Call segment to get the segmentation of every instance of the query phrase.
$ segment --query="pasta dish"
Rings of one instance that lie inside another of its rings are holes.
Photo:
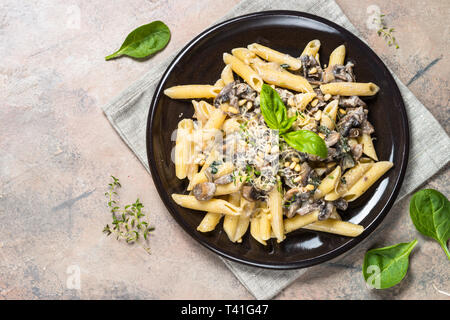
[[[209,233],[223,220],[223,228],[231,242],[240,243],[248,230],[254,239],[265,246],[272,237],[281,243],[290,232],[301,228],[355,238],[364,231],[363,226],[345,221],[341,218],[350,203],[357,199],[394,165],[390,161],[379,161],[373,142],[374,128],[368,119],[368,101],[363,98],[376,95],[380,88],[375,84],[357,82],[353,71],[354,63],[350,61],[345,62],[346,48],[342,44],[331,53],[327,64],[321,65],[319,56],[320,40],[314,40],[309,42],[297,58],[256,43],[223,54],[224,67],[219,79],[212,85],[185,84],[167,88],[164,92],[169,98],[192,100],[194,117],[182,119],[178,124],[173,158],[177,178],[186,180],[186,194],[172,194],[172,198],[179,206],[207,213],[196,230]]]

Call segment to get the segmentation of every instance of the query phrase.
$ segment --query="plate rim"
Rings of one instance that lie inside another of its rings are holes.
[[[232,261],[255,267],[280,270],[301,269],[332,260],[349,251],[368,237],[382,222],[394,204],[402,185],[405,175],[409,158],[410,144],[410,135],[409,124],[405,104],[399,88],[391,72],[370,46],[350,31],[339,25],[327,19],[306,12],[290,10],[269,10],[250,13],[222,21],[204,30],[187,43],[176,55],[162,74],[152,98],[147,119],[146,138],[147,159],[153,181],[160,197],[166,208],[178,224],[193,238],[203,246],[222,257]],[[189,49],[215,30],[240,21],[256,18],[262,18],[275,15],[299,17],[314,20],[327,25],[353,38],[367,48],[374,58],[382,65],[391,81],[395,84],[391,91],[399,101],[401,120],[403,127],[403,133],[405,140],[403,153],[401,155],[402,160],[398,177],[394,182],[394,187],[385,204],[378,213],[376,217],[371,221],[362,234],[343,245],[319,256],[296,262],[265,263],[229,254],[203,240],[197,232],[182,219],[181,215],[173,205],[166,190],[162,187],[162,183],[155,165],[153,144],[150,138],[152,130],[157,101],[163,90],[163,86],[172,70],[183,56],[188,53]]]

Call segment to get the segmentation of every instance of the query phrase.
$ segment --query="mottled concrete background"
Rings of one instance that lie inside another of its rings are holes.
[[[145,201],[156,192],[150,176],[121,140],[105,118],[100,108],[174,49],[189,40],[229,10],[237,1],[192,0],[188,1],[146,1],[140,0],[102,1],[25,1],[3,0],[0,5],[0,94],[2,106],[0,114],[0,299],[41,299],[146,298],[240,299],[253,298],[218,258],[186,235],[167,213],[161,201],[153,204]],[[371,46],[435,116],[449,133],[450,127],[448,103],[449,61],[449,28],[450,2],[446,0],[420,1],[338,0],[339,5],[368,41]],[[434,288],[450,292],[449,264],[438,244],[411,231],[407,234],[395,230],[412,229],[409,219],[397,219],[399,213],[407,210],[409,199],[405,199],[387,218],[372,239],[371,244],[387,245],[417,237],[421,243],[412,255],[412,262],[406,280],[392,289],[380,292],[369,291],[364,286],[360,272],[362,257],[350,255],[338,263],[325,264],[304,275],[280,295],[280,299],[368,299],[390,298],[449,299]],[[105,205],[104,192],[110,174],[119,176],[124,186],[120,197],[125,203],[139,197],[151,212],[152,223],[157,227],[151,242],[152,256],[137,247],[129,247],[103,235],[100,231],[110,218]],[[126,58],[105,62],[103,57],[117,49],[127,33],[136,27],[157,19],[165,21],[172,31],[172,40],[165,50],[151,59],[141,62]],[[396,30],[395,34],[401,49],[390,48],[367,26],[369,5],[378,5],[386,16],[385,21]],[[436,188],[450,195],[448,166],[423,186]],[[73,289],[69,277],[76,274],[78,269],[81,273],[81,290]]]

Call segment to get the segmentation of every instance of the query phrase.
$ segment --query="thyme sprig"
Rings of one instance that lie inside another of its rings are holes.
[[[395,30],[394,28],[388,28],[384,19],[385,14],[381,14],[380,13],[379,18],[374,18],[374,22],[378,22],[379,26],[379,28],[377,31],[378,36],[379,36],[383,37],[388,44],[388,46],[392,46],[394,45],[396,49],[399,49],[399,45],[396,41],[396,38],[391,34],[396,31]]]
[[[122,209],[113,197],[118,195],[116,190],[121,187],[119,179],[113,176],[111,176],[114,181],[108,184],[108,190],[105,194],[108,200],[107,205],[112,215],[112,220],[111,227],[108,223],[104,228],[103,231],[107,236],[114,234],[117,240],[124,240],[125,242],[130,244],[137,243],[142,246],[147,253],[151,253],[148,244],[149,233],[155,229],[149,226],[149,222],[144,220],[145,214],[142,212],[144,207],[138,198],[133,204],[125,205]]]

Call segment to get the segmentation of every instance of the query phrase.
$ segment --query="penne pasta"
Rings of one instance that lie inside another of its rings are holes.
[[[359,236],[364,230],[363,226],[344,221],[339,220],[331,218],[326,220],[314,222],[314,223],[303,226],[304,229],[331,233],[344,236],[353,237]]]
[[[224,200],[220,199],[214,199],[203,201],[197,200],[194,196],[188,195],[176,194],[172,194],[172,199],[179,205],[183,207],[195,210],[211,212],[216,213],[221,213],[229,215],[240,215],[240,208],[235,206],[228,202]]]
[[[301,55],[301,56],[308,55],[314,56],[319,53],[318,52],[320,48],[321,44],[319,40],[316,39],[309,42],[304,49]]]
[[[336,187],[340,180],[341,176],[341,167],[337,166],[334,170],[323,179],[317,188],[314,195],[314,198],[317,199],[324,197],[327,194],[333,191]]]
[[[359,163],[354,167],[349,170],[342,176],[336,189],[333,191],[325,195],[324,199],[327,201],[333,201],[338,199],[344,195],[364,174],[364,173],[368,171],[372,165],[372,163]]]
[[[236,57],[224,52],[223,59],[226,64],[229,64],[233,71],[246,81],[253,89],[259,92],[261,89],[263,81],[259,75],[249,66]]]
[[[221,91],[221,87],[217,87],[209,85],[178,85],[180,86],[175,86],[164,90],[164,94],[173,99],[193,99],[208,98],[212,98],[216,97],[219,92]]]
[[[193,144],[190,140],[194,125],[192,119],[182,119],[178,124],[175,151],[175,160],[174,158],[176,175],[178,179],[183,179],[187,177],[189,166],[191,164],[193,155]]]
[[[333,100],[325,107],[322,113],[321,119],[320,121],[320,125],[326,127],[331,130],[335,128],[337,112],[338,110],[338,100]]]
[[[221,78],[224,84],[226,85],[230,83],[234,82],[234,78],[233,73],[231,66],[227,64],[222,71],[221,76]]]
[[[223,215],[219,213],[208,212],[204,217],[201,222],[197,228],[198,231],[203,232],[208,232],[213,231],[219,222]]]
[[[350,202],[355,200],[363,194],[385,173],[393,166],[393,163],[388,161],[381,161],[372,164],[369,170],[350,188],[348,190],[343,196],[346,201]]]
[[[285,236],[284,237],[283,216],[282,201],[282,197],[279,191],[275,188],[269,193],[268,200],[268,208],[270,212],[271,216],[271,223],[272,229],[277,239],[277,242],[280,242],[284,240]]]
[[[364,133],[361,137],[358,138],[358,143],[362,144],[363,146],[363,153],[370,157],[371,158],[376,161],[378,161],[378,159],[373,143],[371,136],[368,134]]]
[[[246,48],[236,48],[232,50],[232,55],[234,56],[243,62],[247,65],[250,65],[254,59],[257,59],[257,57],[255,53]]]
[[[320,85],[320,89],[323,94],[337,95],[348,96],[370,96],[374,95],[379,91],[379,87],[373,83],[368,83],[346,82],[335,82],[331,83]]]
[[[281,53],[268,47],[255,43],[248,45],[248,49],[263,59],[271,62],[275,62],[281,65],[287,65],[288,70],[299,70],[302,66],[300,60],[289,55]]]
[[[299,229],[305,226],[313,223],[318,221],[318,216],[319,212],[317,210],[312,212],[305,215],[297,215],[291,218],[285,219],[284,220],[284,229],[286,233],[290,233],[291,232]]]
[[[219,79],[215,82],[214,87],[219,87],[217,88],[223,89],[223,88],[225,85],[224,81],[222,80],[224,79]]]
[[[208,120],[213,112],[215,108],[210,104],[205,101],[202,100],[198,102],[196,100],[192,100],[192,102],[195,112],[194,114],[197,119],[204,125]]]
[[[344,63],[346,53],[346,49],[344,45],[340,45],[335,49],[333,51],[330,55],[328,67],[330,67],[336,65],[343,65]]]
[[[299,92],[312,92],[314,91],[312,87],[306,79],[302,76],[293,74],[285,70],[280,67],[276,68],[269,63],[253,63],[252,66],[263,80],[268,83],[274,85],[284,88],[290,89]]]

